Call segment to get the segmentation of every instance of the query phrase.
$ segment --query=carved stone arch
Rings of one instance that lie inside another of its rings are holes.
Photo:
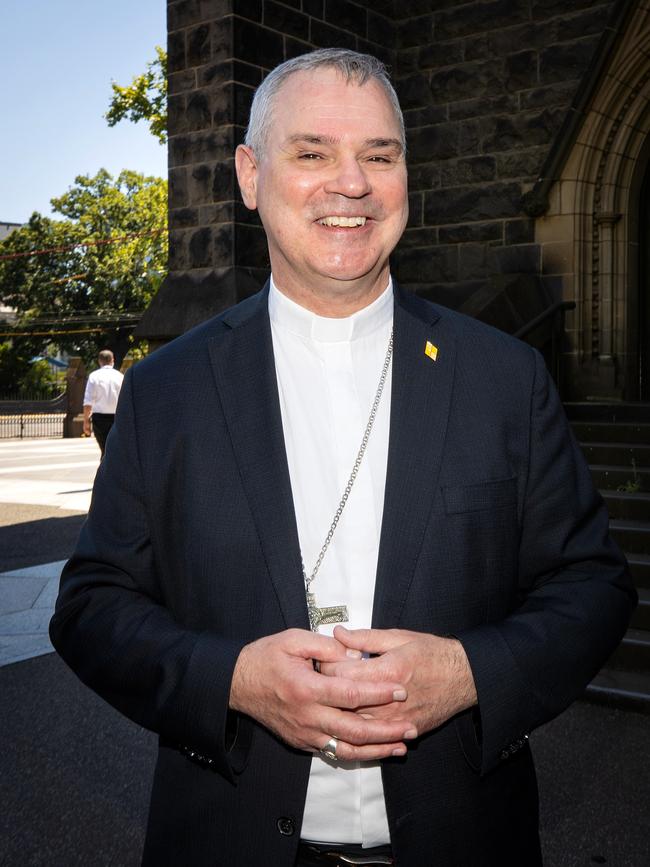
[[[650,156],[650,10],[638,3],[618,41],[584,111],[584,119],[566,159],[560,175],[549,191],[549,210],[536,223],[536,237],[542,248],[542,267],[545,274],[560,276],[563,298],[576,301],[576,311],[567,318],[568,336],[566,393],[575,398],[596,397],[634,397],[639,384],[634,381],[638,336],[634,314],[639,288],[638,254],[639,250],[639,194]]]
[[[630,216],[628,223],[629,232],[627,282],[629,287],[637,287],[637,292],[629,291],[627,295],[627,334],[630,350],[627,356],[626,382],[628,386],[625,396],[635,399],[650,400],[650,250],[648,242],[650,235],[650,135],[645,141],[636,164],[632,181],[629,206]]]

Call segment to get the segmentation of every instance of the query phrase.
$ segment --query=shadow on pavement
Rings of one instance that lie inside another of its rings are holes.
[[[0,572],[4,572],[55,561],[67,559],[74,549],[81,527],[85,521],[86,513],[57,510],[47,507],[39,507],[16,504],[0,504]]]
[[[29,866],[58,867],[117,865],[128,867],[139,865],[156,744],[155,737],[127,720],[82,685],[57,656],[52,654],[0,668],[0,714],[3,719],[3,749],[0,761],[0,838],[1,842],[0,863],[5,867]]]

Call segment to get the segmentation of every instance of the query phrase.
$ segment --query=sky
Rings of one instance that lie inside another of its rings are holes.
[[[95,174],[101,167],[116,175],[125,168],[151,175],[167,177],[167,149],[152,136],[145,121],[134,124],[124,120],[111,129],[104,119],[111,97],[111,80],[125,86],[155,58],[155,45],[166,46],[166,0],[111,0],[107,2],[76,0],[0,0],[0,222],[26,222],[34,211],[54,217],[49,200],[66,192],[79,174]]]

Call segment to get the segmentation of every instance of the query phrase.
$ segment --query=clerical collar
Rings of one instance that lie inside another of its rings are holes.
[[[272,323],[280,326],[302,337],[322,342],[340,342],[356,340],[368,336],[391,320],[393,313],[393,291],[392,280],[389,276],[387,288],[374,302],[348,317],[340,318],[332,318],[320,316],[299,305],[279,291],[271,278],[269,297],[269,313]]]

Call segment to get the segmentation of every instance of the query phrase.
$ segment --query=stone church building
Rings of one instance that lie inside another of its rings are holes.
[[[256,291],[266,279],[269,264],[260,221],[240,201],[234,170],[233,150],[243,137],[252,94],[266,72],[281,61],[316,47],[343,46],[376,54],[389,65],[405,114],[410,185],[410,221],[392,260],[393,273],[402,284],[421,295],[470,314],[529,341],[542,350],[559,386],[574,428],[609,510],[611,531],[627,555],[641,601],[622,645],[587,689],[593,699],[650,711],[650,196],[650,0],[330,0],[168,0],[170,241],[169,274],[137,329],[156,346]]]
[[[242,140],[252,93],[267,71],[283,60],[316,47],[344,46],[376,54],[388,63],[406,116],[410,180],[410,222],[392,261],[396,279],[417,293],[526,337],[547,351],[552,333],[562,361],[561,385],[566,399],[650,400],[650,209],[647,192],[650,181],[650,1],[636,0],[332,0],[168,0],[170,240],[169,275],[140,325],[139,333],[155,342],[166,340],[255,291],[266,278],[268,263],[263,233],[257,218],[240,203],[233,164],[233,148]]]

